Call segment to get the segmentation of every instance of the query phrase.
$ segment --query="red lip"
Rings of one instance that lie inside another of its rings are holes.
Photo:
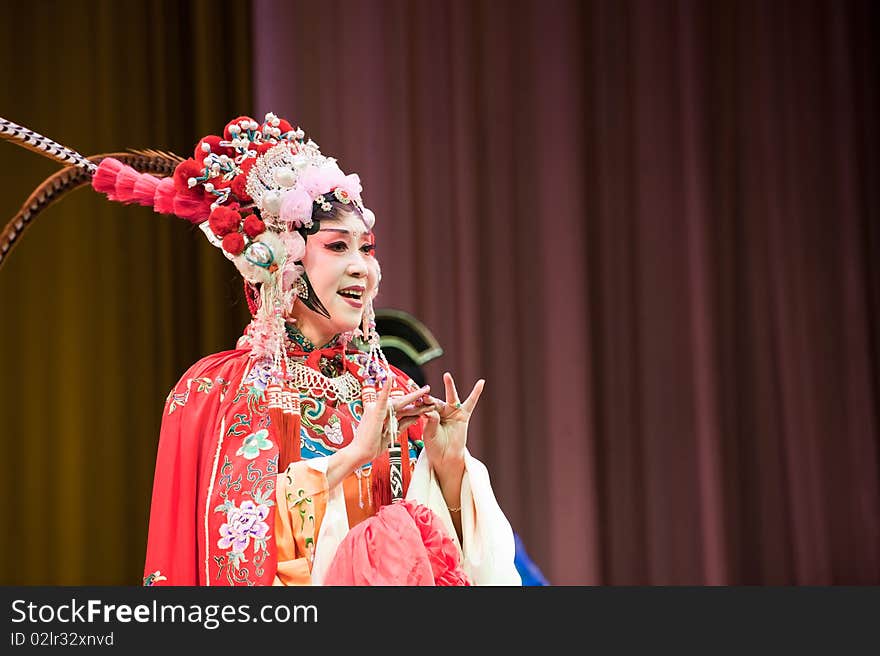
[[[363,307],[363,301],[357,300],[344,295],[340,292],[356,292],[360,293],[362,298],[365,291],[365,285],[351,285],[339,290],[337,293],[348,303],[353,307],[359,309]]]

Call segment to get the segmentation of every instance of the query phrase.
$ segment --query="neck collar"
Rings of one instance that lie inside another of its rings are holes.
[[[287,323],[285,327],[288,338],[296,345],[297,349],[305,352],[310,353],[316,350],[324,350],[338,345],[339,335],[333,336],[327,343],[322,346],[317,346],[306,337],[294,323]]]

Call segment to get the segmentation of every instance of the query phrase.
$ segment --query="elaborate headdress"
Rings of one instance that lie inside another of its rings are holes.
[[[245,280],[245,291],[253,319],[244,336],[256,358],[272,358],[279,367],[285,332],[285,316],[298,299],[314,311],[327,315],[300,263],[305,250],[305,238],[319,229],[316,216],[330,211],[333,204],[349,205],[362,219],[367,229],[372,229],[376,217],[362,202],[359,176],[342,172],[334,158],[324,156],[315,142],[306,138],[303,130],[269,112],[262,124],[244,115],[227,123],[222,136],[210,135],[199,140],[190,159],[159,151],[135,151],[86,157],[43,136],[4,119],[0,119],[0,136],[71,166],[53,175],[37,189],[0,235],[0,265],[38,212],[66,191],[88,183],[111,200],[152,207],[156,212],[175,215],[199,226],[211,243],[233,262]],[[368,343],[378,358],[382,358],[371,308],[371,299],[366,299],[363,325],[344,339],[359,338]]]

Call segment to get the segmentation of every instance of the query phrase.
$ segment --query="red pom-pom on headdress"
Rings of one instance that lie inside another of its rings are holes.
[[[255,146],[254,150],[256,150],[258,156],[263,154],[275,146],[277,144],[267,141]]]
[[[243,236],[237,232],[226,234],[222,241],[222,246],[224,250],[232,255],[238,255],[244,250],[245,244]]]
[[[189,180],[192,178],[197,178],[203,175],[204,171],[203,167],[198,164],[194,159],[190,158],[180,163],[175,169],[173,176],[177,193],[186,193],[195,187],[190,187]]]
[[[233,133],[230,129],[230,126],[236,126],[237,128],[241,128],[240,124],[244,121],[255,126],[259,126],[250,116],[240,116],[227,123],[224,129],[224,138],[228,141],[234,139]]]
[[[293,130],[293,126],[285,119],[279,119],[279,123],[277,127],[280,131],[282,135]]]
[[[245,234],[252,239],[263,233],[266,229],[265,223],[258,217],[254,214],[249,214],[244,220],[243,226]]]
[[[194,151],[194,158],[197,163],[201,165],[208,154],[213,153],[219,155],[230,155],[230,150],[219,145],[222,138],[216,135],[208,135],[200,140],[196,145]],[[205,151],[204,144],[210,149]]]
[[[173,213],[179,217],[188,220],[193,223],[200,223],[207,219],[211,212],[211,208],[212,200],[201,190],[191,190],[185,193],[176,193],[173,202]]]
[[[209,225],[214,234],[218,237],[223,237],[232,232],[237,232],[241,219],[238,212],[226,206],[219,206],[211,212],[209,219]]]
[[[239,175],[235,176],[231,183],[231,192],[241,201],[245,203],[253,201],[246,190],[247,180],[248,174],[255,162],[255,158],[247,158],[239,165],[242,171]]]

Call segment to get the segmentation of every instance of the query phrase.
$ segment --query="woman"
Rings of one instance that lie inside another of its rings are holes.
[[[156,152],[86,157],[2,118],[0,136],[70,165],[41,186],[1,235],[6,256],[39,208],[86,181],[113,201],[139,204],[191,221],[241,271],[252,319],[235,349],[205,357],[188,370],[167,397],[157,454],[144,581],[145,585],[428,584],[518,584],[512,530],[495,500],[485,467],[466,452],[468,422],[484,387],[481,379],[463,401],[450,374],[444,375],[445,401],[389,365],[379,345],[372,306],[380,278],[373,233],[374,215],[363,203],[358,175],[346,175],[298,128],[270,113],[262,124],[245,115],[229,122],[221,135],[204,136],[186,160]]]
[[[449,373],[444,376],[445,401],[388,365],[379,347],[372,310],[381,272],[374,255],[373,214],[363,205],[359,177],[346,174],[297,128],[269,113],[262,124],[243,116],[228,123],[223,135],[201,138],[192,157],[178,164],[172,177],[163,180],[139,173],[109,157],[99,162],[92,187],[121,202],[138,202],[193,221],[242,273],[253,319],[234,350],[207,356],[188,370],[167,398],[157,456],[144,582],[148,585],[383,583],[417,584],[432,583],[518,584],[512,532],[493,495],[486,469],[466,452],[468,422],[483,389],[483,380],[462,400]],[[369,555],[377,546],[384,552],[379,565]],[[389,507],[404,492],[409,501]]]

